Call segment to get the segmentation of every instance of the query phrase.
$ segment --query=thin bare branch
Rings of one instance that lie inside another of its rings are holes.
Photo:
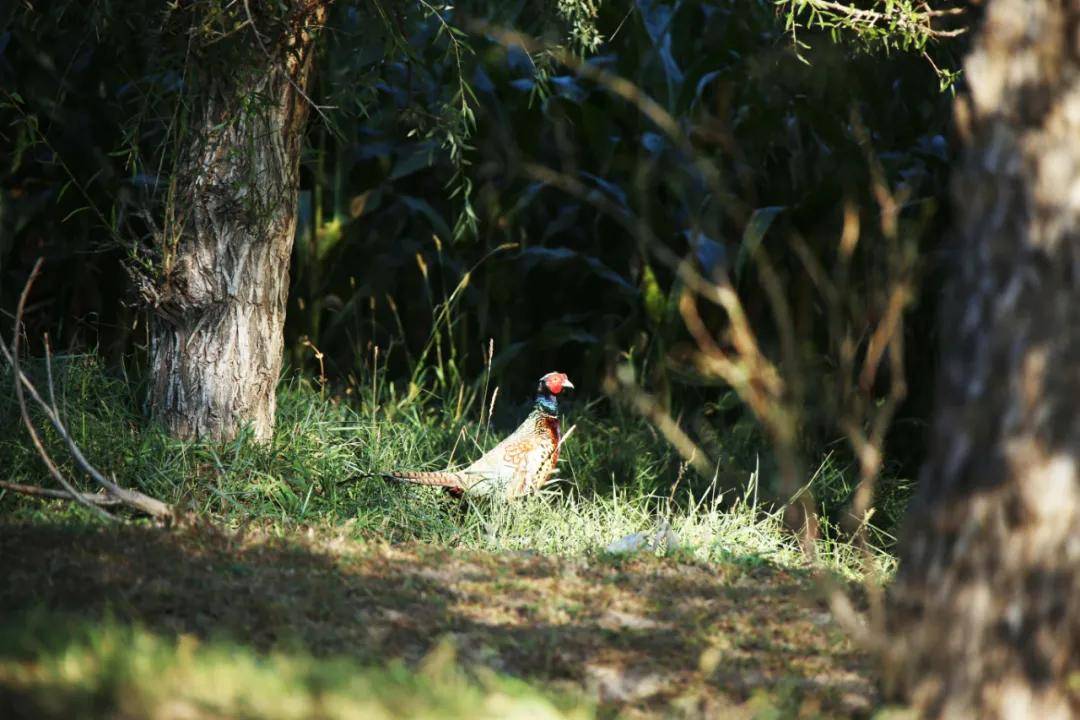
[[[524,163],[521,171],[526,176],[562,190],[610,215],[638,240],[645,249],[671,268],[690,291],[680,300],[679,309],[698,346],[694,359],[703,374],[719,377],[731,386],[769,432],[781,457],[782,481],[790,493],[799,486],[799,466],[794,449],[795,435],[795,417],[788,391],[776,367],[761,350],[737,293],[725,272],[715,280],[706,279],[695,269],[691,260],[680,257],[655,236],[650,228],[626,208],[621,207],[572,176],[539,164]],[[686,459],[707,464],[706,456],[672,418],[654,405],[643,392],[631,392],[632,388],[621,388],[639,413],[653,422],[665,437]],[[700,296],[722,308],[728,317],[732,353],[723,350],[706,327],[697,310],[694,295]],[[818,531],[812,497],[808,492],[798,495],[798,510],[802,516],[795,521],[803,547],[811,556]]]
[[[156,518],[165,519],[174,517],[173,509],[169,505],[140,492],[124,488],[107,478],[87,460],[61,420],[56,402],[51,363],[51,355],[47,338],[45,342],[48,389],[51,403],[42,398],[36,387],[22,371],[19,360],[19,346],[25,302],[33,282],[39,273],[43,260],[39,258],[35,264],[22,293],[16,311],[15,334],[10,351],[4,343],[0,342],[0,352],[11,366],[13,370],[16,394],[24,424],[39,455],[53,477],[65,490],[71,499],[82,504],[106,519],[116,519],[96,504],[87,499],[88,494],[78,492],[63,475],[46,450],[30,418],[26,400],[27,393],[49,420],[58,434],[63,440],[76,464],[111,495],[125,505]]]
[[[70,500],[74,499],[72,494],[65,490],[60,490],[4,481],[0,481],[0,489],[30,496]],[[78,493],[83,501],[99,506],[114,506],[123,504],[123,501],[104,492],[96,493]]]
[[[31,419],[27,406],[21,380],[23,376],[19,363],[20,343],[22,332],[22,320],[27,298],[44,260],[40,257],[34,265],[21,293],[16,309],[13,340],[10,352],[4,343],[0,342],[0,347],[13,370],[16,397],[23,422],[30,436],[32,443],[52,477],[63,487],[69,498],[83,505],[102,518],[115,521],[115,517],[83,498],[83,494],[77,491],[66,478],[49,455]]]
[[[605,391],[609,394],[619,393],[631,403],[637,412],[650,421],[689,464],[693,465],[702,476],[709,477],[714,471],[714,466],[706,453],[682,429],[672,416],[658,404],[654,398],[647,393],[630,378],[617,375],[605,379]]]
[[[98,483],[129,506],[156,518],[168,518],[173,516],[172,507],[140,492],[121,487],[98,471],[85,457],[60,419],[55,397],[50,350],[46,335],[45,342],[45,355],[48,387],[51,403],[47,413],[55,428],[65,442],[72,457],[80,468]]]
[[[286,72],[286,79],[293,88],[309,106],[316,111],[331,130],[335,127],[328,117],[323,111],[323,107],[314,102],[293,78],[291,72]],[[249,4],[249,0],[243,0],[243,6],[249,21],[244,25],[250,24],[255,38],[258,45],[268,61],[272,64],[275,62],[268,49],[255,23]],[[242,26],[236,28],[236,30],[240,30]]]

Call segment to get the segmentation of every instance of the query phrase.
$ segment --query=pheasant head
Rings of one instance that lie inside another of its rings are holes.
[[[557,397],[564,389],[575,389],[566,374],[558,372],[550,372],[541,377],[538,384],[537,393],[535,404],[537,408],[546,414],[557,415],[558,408]]]

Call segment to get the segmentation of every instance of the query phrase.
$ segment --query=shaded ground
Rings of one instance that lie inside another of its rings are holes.
[[[38,608],[99,620],[135,622],[158,633],[228,639],[262,652],[281,647],[299,648],[321,657],[345,656],[369,665],[396,658],[415,665],[441,641],[450,638],[465,666],[486,667],[549,688],[586,693],[600,701],[600,716],[751,715],[768,707],[807,717],[822,715],[865,716],[878,704],[866,659],[854,651],[813,596],[808,577],[772,567],[704,564],[649,557],[618,560],[496,555],[419,545],[364,544],[322,532],[287,541],[262,531],[231,535],[205,527],[170,531],[132,527],[87,530],[44,525],[0,525],[0,555],[3,559],[0,611],[8,619]],[[25,714],[33,713],[33,703],[0,678],[0,697]]]

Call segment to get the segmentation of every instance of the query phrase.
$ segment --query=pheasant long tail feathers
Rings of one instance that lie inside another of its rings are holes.
[[[460,473],[433,471],[418,471],[416,472],[389,472],[381,473],[382,477],[390,480],[394,480],[429,486],[444,487],[462,490],[466,488]]]
[[[422,471],[384,472],[376,473],[383,478],[423,485],[448,488],[452,494],[459,495],[466,492],[478,495],[500,494],[508,498],[521,496],[539,490],[549,481],[558,461],[559,449],[574,429],[560,437],[558,414],[558,396],[566,389],[574,387],[564,373],[552,372],[540,377],[533,410],[523,423],[514,432],[472,464],[457,471]]]

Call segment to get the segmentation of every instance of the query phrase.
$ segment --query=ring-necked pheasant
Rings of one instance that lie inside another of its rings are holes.
[[[540,378],[533,410],[516,430],[475,462],[460,470],[401,472],[397,471],[378,473],[386,478],[424,485],[445,487],[454,494],[487,495],[501,494],[507,498],[515,498],[538,490],[548,482],[556,466],[561,438],[558,411],[557,398],[564,388],[575,388],[564,373],[552,372]]]

